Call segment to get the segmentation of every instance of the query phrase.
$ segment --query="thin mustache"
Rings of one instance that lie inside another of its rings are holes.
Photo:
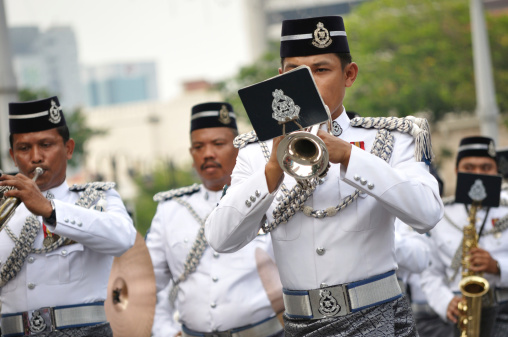
[[[218,168],[222,168],[222,165],[216,161],[212,160],[207,160],[209,161],[206,161],[202,164],[200,168],[202,169],[200,170],[204,170],[206,165],[209,165],[207,164],[211,163],[215,164]]]

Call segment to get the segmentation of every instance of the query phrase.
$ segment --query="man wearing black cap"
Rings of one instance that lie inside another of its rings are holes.
[[[317,135],[325,142],[329,154],[331,166],[324,178],[314,180],[310,187],[299,184],[292,178],[284,174],[276,158],[280,137],[270,141],[248,145],[240,151],[232,178],[232,184],[218,206],[209,217],[206,224],[206,235],[212,247],[221,252],[234,252],[254,238],[260,226],[271,234],[276,260],[284,290],[285,316],[285,335],[291,336],[415,336],[416,332],[408,301],[402,294],[395,275],[396,263],[394,251],[394,222],[397,217],[421,233],[427,231],[437,223],[442,215],[442,206],[436,181],[428,172],[428,166],[420,161],[424,152],[426,160],[430,159],[430,141],[425,123],[417,119],[350,119],[342,106],[346,88],[352,86],[358,73],[358,66],[352,62],[342,18],[338,16],[323,17],[284,21],[282,25],[281,50],[282,65],[279,73],[284,73],[303,65],[309,66],[321,97],[331,112],[333,135],[320,130]]]
[[[66,180],[67,161],[72,157],[75,142],[71,139],[57,96],[36,101],[9,104],[10,154],[21,174],[14,175],[1,175],[0,188],[14,188],[5,192],[4,197],[16,197],[22,202],[0,232],[0,276],[1,280],[0,297],[2,304],[2,332],[4,336],[112,336],[111,328],[107,322],[104,309],[109,275],[114,256],[120,256],[134,244],[136,232],[119,195],[113,188],[114,183],[96,183],[68,186]],[[37,169],[42,169],[42,173],[34,181]]]
[[[430,306],[441,318],[445,322],[457,323],[458,312],[458,303],[461,297],[458,285],[461,279],[460,272],[461,258],[456,252],[462,249],[463,227],[469,223],[468,216],[468,209],[462,204],[450,200],[445,202],[445,213],[443,218],[431,232],[431,265],[422,275],[422,287]],[[476,216],[476,228],[479,235],[479,248],[471,249],[471,271],[484,273],[483,276],[490,282],[490,287],[494,292],[494,297],[500,305],[496,333],[492,336],[505,336],[508,332],[508,301],[508,276],[508,216],[508,194],[502,190],[500,206],[495,208],[485,207],[478,209]],[[456,172],[489,175],[496,175],[498,171],[494,142],[491,138],[483,137],[466,137],[461,140],[456,161]],[[482,326],[482,330],[490,327]]]
[[[284,330],[275,314],[282,311],[282,289],[273,259],[273,252],[269,235],[258,235],[253,242],[235,254],[219,254],[208,247],[204,234],[204,221],[220,200],[224,185],[228,185],[238,152],[233,146],[233,139],[238,135],[235,116],[231,104],[219,102],[197,104],[192,108],[191,125],[191,153],[194,167],[201,179],[202,184],[159,193],[154,198],[159,204],[147,238],[147,245],[151,255],[155,271],[158,295],[153,333],[154,337],[173,336],[180,331],[183,336],[281,336]]]

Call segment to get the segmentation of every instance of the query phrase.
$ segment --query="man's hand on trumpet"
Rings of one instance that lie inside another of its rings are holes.
[[[53,210],[50,202],[42,193],[34,180],[22,174],[10,175],[2,174],[0,177],[0,186],[11,186],[15,188],[4,193],[5,197],[14,197],[20,199],[25,205],[27,209],[35,215],[39,215],[49,219]]]

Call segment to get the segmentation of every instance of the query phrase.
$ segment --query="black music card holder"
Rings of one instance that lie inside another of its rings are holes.
[[[456,203],[472,204],[473,200],[481,202],[481,206],[494,207],[498,207],[500,202],[500,198],[502,177],[499,175],[486,175],[466,173],[458,173],[457,180],[457,184],[455,198]]]
[[[264,141],[288,133],[327,121],[329,117],[322,99],[313,78],[309,67],[301,66],[291,71],[241,89],[238,92],[253,127],[260,141]]]

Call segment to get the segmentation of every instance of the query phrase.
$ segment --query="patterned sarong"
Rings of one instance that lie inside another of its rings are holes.
[[[109,323],[105,323],[92,326],[77,328],[72,328],[61,330],[31,335],[33,337],[113,337],[113,333]]]
[[[286,337],[329,337],[333,336],[340,337],[353,336],[364,337],[384,337],[388,336],[407,337],[418,337],[410,305],[405,295],[399,299],[344,316],[328,318],[317,320],[306,320],[290,318],[284,315]]]

